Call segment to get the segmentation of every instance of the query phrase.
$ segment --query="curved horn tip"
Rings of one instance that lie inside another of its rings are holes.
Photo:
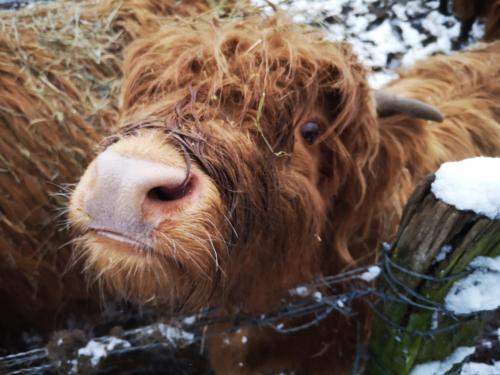
[[[438,122],[442,122],[444,118],[443,114],[435,107],[419,100],[401,97],[379,90],[374,90],[374,95],[377,106],[377,114],[381,117],[386,117],[401,114],[405,114],[415,118]]]

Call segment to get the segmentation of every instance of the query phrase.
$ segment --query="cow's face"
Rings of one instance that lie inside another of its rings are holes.
[[[137,41],[128,52],[125,65],[121,127],[102,153],[89,166],[72,196],[69,216],[80,237],[81,252],[96,278],[123,297],[144,301],[153,300],[174,306],[206,304],[209,300],[237,302],[257,309],[277,293],[320,272],[323,234],[336,230],[328,224],[336,207],[340,216],[360,202],[365,187],[363,174],[373,155],[377,136],[374,109],[363,71],[347,46],[324,42],[316,31],[291,24],[280,15],[269,19],[250,17],[244,20],[223,21],[206,18],[194,22],[180,21],[169,25],[153,36]]]

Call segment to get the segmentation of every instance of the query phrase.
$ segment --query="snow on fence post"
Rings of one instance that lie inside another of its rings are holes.
[[[419,185],[408,202],[395,240],[390,249],[383,253],[383,277],[378,278],[379,288],[384,294],[376,304],[372,336],[370,340],[370,357],[366,370],[367,375],[447,374],[460,368],[460,363],[474,352],[474,343],[484,324],[484,315],[481,311],[497,309],[500,304],[500,173],[500,158],[487,158],[481,157],[443,164],[436,174],[428,178]]]

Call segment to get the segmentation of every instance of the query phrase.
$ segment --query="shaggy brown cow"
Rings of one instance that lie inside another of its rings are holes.
[[[479,18],[485,18],[485,29],[484,40],[488,41],[497,40],[500,36],[500,0],[453,0],[452,3],[453,14],[461,21],[461,26],[459,38],[458,38],[460,42],[465,42],[469,39],[469,34],[475,21]],[[448,14],[448,0],[441,0],[439,9],[441,13]]]
[[[12,12],[0,12],[0,239],[0,299],[2,303],[0,314],[0,346],[8,339],[9,331],[16,342],[21,336],[19,330],[26,331],[40,327],[60,326],[68,311],[82,311],[88,297],[84,281],[76,269],[65,273],[70,252],[69,246],[60,248],[70,240],[67,232],[55,224],[59,212],[65,205],[65,199],[57,195],[61,184],[75,181],[91,159],[95,146],[107,129],[115,122],[117,89],[121,75],[121,51],[132,39],[153,29],[166,21],[166,16],[175,13],[186,14],[207,9],[207,4],[200,0],[181,3],[171,0],[110,0],[95,4],[77,4],[61,1]]]
[[[500,155],[500,44],[485,45],[474,51],[448,57],[435,57],[419,64],[387,87],[387,92],[432,103],[447,117],[443,122],[432,122],[418,117],[441,120],[438,112],[424,106],[373,93],[366,81],[367,70],[361,65],[348,44],[327,42],[319,30],[291,23],[284,15],[265,17],[255,15],[242,19],[223,20],[208,16],[192,22],[186,20],[167,25],[150,37],[138,40],[127,50],[119,131],[109,141],[105,150],[91,163],[74,192],[70,207],[70,218],[79,235],[79,248],[95,280],[121,297],[176,308],[190,309],[209,304],[225,306],[229,312],[265,312],[275,307],[289,288],[318,276],[334,274],[347,267],[373,261],[379,242],[391,238],[405,202],[416,182],[445,161],[477,155]],[[263,329],[246,329],[230,338],[232,346],[215,339],[210,350],[213,366],[221,374],[272,373],[285,370],[303,374],[347,374],[351,368],[356,344],[356,320],[334,314],[319,326],[286,336]]]

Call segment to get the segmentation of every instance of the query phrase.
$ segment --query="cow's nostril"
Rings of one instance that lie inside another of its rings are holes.
[[[151,201],[168,202],[178,200],[182,198],[189,192],[191,188],[191,183],[186,183],[188,184],[183,184],[173,188],[165,186],[159,186],[152,189],[148,191],[147,196]]]

